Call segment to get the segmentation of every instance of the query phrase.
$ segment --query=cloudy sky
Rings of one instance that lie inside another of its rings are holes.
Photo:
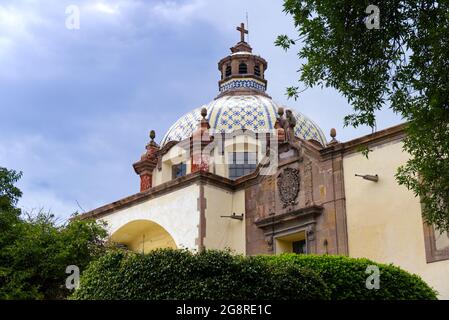
[[[267,59],[269,63],[267,74],[269,94],[277,101],[289,105],[315,120],[327,135],[331,127],[337,128],[338,140],[345,141],[370,132],[368,128],[343,128],[343,117],[351,111],[345,99],[331,89],[311,89],[302,94],[298,101],[288,101],[285,96],[285,88],[296,83],[299,62],[294,51],[286,53],[272,44],[278,34],[295,35],[291,18],[282,12],[282,0],[65,0],[1,0],[0,6],[0,166],[22,171],[24,175],[19,185],[25,194],[19,205],[28,210],[44,208],[63,218],[80,209],[77,203],[86,211],[139,191],[139,180],[132,168],[132,163],[139,159],[148,140],[148,132],[153,128],[160,139],[175,120],[185,113],[212,100],[216,96],[218,76],[217,61],[229,53],[229,48],[240,39],[235,27],[245,20],[245,12],[249,13],[250,42],[255,52]],[[71,11],[65,11],[71,4],[80,9],[80,29],[68,29],[65,25]],[[387,110],[378,114],[378,130],[401,122],[399,118]]]

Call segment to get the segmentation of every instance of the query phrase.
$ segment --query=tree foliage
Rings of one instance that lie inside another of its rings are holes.
[[[67,266],[76,264],[82,271],[88,263],[100,255],[103,250],[103,240],[106,236],[105,228],[94,221],[85,221],[73,220],[61,225],[56,220],[52,214],[41,211],[34,215],[22,213],[16,206],[22,192],[14,185],[20,178],[22,174],[0,167],[0,299],[58,299],[65,298],[69,292],[65,287],[65,280],[68,275],[65,271]]]
[[[344,118],[345,125],[362,125],[375,126],[375,112],[388,106],[407,121],[404,150],[411,154],[411,159],[403,166],[399,168],[396,177],[398,182],[413,191],[423,202],[423,215],[427,222],[435,225],[441,230],[449,230],[449,77],[447,71],[449,64],[449,5],[448,1],[422,0],[386,0],[378,1],[344,0],[284,0],[284,11],[293,16],[299,38],[293,40],[285,35],[279,36],[275,44],[287,50],[299,42],[303,43],[298,54],[301,61],[299,81],[307,87],[333,87],[346,97],[355,111]],[[380,13],[380,29],[368,29],[366,25],[369,16],[366,12],[368,5],[377,5]],[[288,96],[297,98],[300,92],[299,87],[289,87]]]

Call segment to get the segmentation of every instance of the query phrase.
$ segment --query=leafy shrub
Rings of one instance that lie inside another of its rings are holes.
[[[324,256],[312,255],[283,254],[279,256],[261,256],[257,258],[270,263],[274,266],[281,262],[286,263],[290,263],[301,268],[307,268],[313,270],[321,276],[328,287],[331,291],[331,299],[336,300],[350,299],[353,300],[370,300],[374,299],[393,300],[400,300],[405,299],[409,300],[436,299],[436,292],[425,283],[419,276],[410,274],[396,266],[392,265],[379,264],[367,259],[356,259],[343,256],[325,255]],[[380,273],[380,286],[378,290],[374,289],[370,290],[366,289],[366,280],[370,273],[366,273],[367,267],[372,265],[378,266]]]
[[[240,300],[255,299],[328,299],[330,292],[320,277],[310,270],[288,263],[281,262],[275,265],[259,259],[250,257],[235,256],[223,251],[206,251],[199,253],[192,253],[186,250],[180,250],[160,249],[144,255],[120,251],[111,252],[91,264],[81,277],[81,287],[73,294],[72,299],[136,299],[141,300],[180,299],[236,299]]]
[[[194,254],[186,250],[160,249],[145,255],[121,251],[110,252],[91,264],[81,277],[81,287],[72,295],[72,299],[137,299],[141,300],[180,299],[225,299],[250,300],[283,299],[350,299],[354,300],[381,299],[397,300],[402,299],[436,299],[436,292],[416,275],[412,275],[395,266],[375,263],[367,259],[357,259],[340,256],[327,256],[284,254],[279,256],[263,256],[251,257],[235,256],[223,251],[206,251]],[[369,276],[366,272],[367,266],[378,265],[380,272],[380,290],[370,290],[366,288],[366,281]]]

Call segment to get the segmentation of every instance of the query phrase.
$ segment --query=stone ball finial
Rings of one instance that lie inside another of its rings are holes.
[[[156,136],[156,134],[154,130],[151,130],[150,132],[150,136],[149,134],[151,141],[155,141],[154,140]]]
[[[330,131],[330,135],[333,140],[336,138],[337,134],[335,127],[334,129],[333,127]]]
[[[282,117],[284,114],[284,108],[283,107],[279,107],[278,109],[278,113],[279,117]]]
[[[207,109],[206,108],[202,108],[201,111],[201,115],[203,118],[204,120],[206,118],[207,114]]]

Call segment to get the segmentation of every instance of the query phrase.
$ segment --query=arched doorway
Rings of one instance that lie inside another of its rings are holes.
[[[173,238],[161,225],[149,220],[135,220],[126,224],[120,228],[111,235],[111,240],[115,243],[124,245],[129,249],[136,252],[147,253],[153,250],[161,248],[171,248],[176,249],[177,247]]]

